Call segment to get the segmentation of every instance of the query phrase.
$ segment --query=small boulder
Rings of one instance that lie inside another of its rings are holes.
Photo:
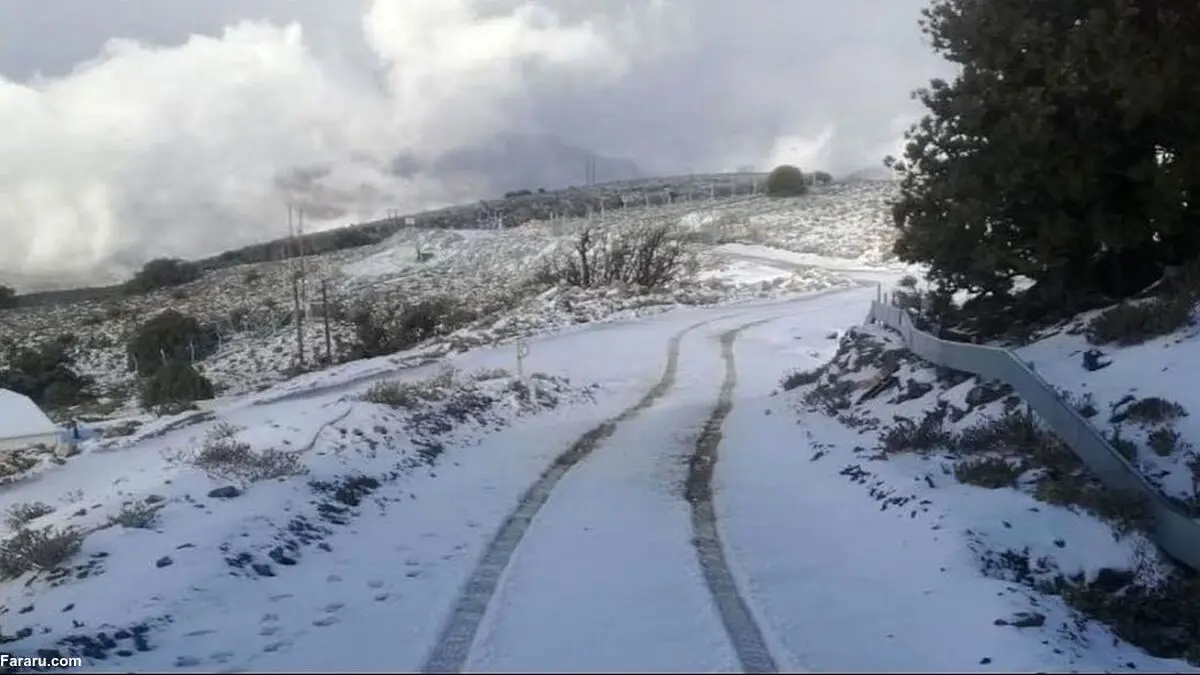
[[[231,485],[227,485],[210,491],[207,496],[214,499],[231,499],[237,497],[241,494],[241,490],[235,486]]]

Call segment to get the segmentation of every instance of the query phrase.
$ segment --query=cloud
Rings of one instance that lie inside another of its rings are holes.
[[[850,0],[822,9],[816,3],[773,0],[666,0],[629,4],[582,0],[441,0],[437,2],[299,3],[296,15],[272,14],[272,0],[260,0],[250,15],[245,4],[213,2],[202,33],[172,40],[153,35],[153,19],[141,19],[150,40],[112,39],[95,55],[49,77],[0,78],[0,251],[0,279],[28,286],[118,281],[152,256],[195,257],[283,234],[288,201],[308,202],[333,225],[373,217],[393,208],[414,208],[478,198],[496,176],[447,175],[431,168],[441,156],[509,134],[550,134],[604,155],[630,158],[651,171],[720,170],[792,160],[803,165],[842,170],[872,163],[891,150],[913,111],[906,92],[930,77],[935,63],[916,37],[916,0],[897,0],[882,11],[874,0]],[[401,155],[418,170],[392,170]],[[16,3],[28,13],[43,5]]]

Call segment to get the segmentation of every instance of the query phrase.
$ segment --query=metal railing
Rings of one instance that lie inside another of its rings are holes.
[[[1075,453],[1107,488],[1136,492],[1147,499],[1153,517],[1152,538],[1167,554],[1194,570],[1200,570],[1200,523],[1182,511],[1145,478],[1100,432],[1024,361],[1009,349],[948,341],[917,329],[910,315],[903,309],[874,300],[867,320],[876,321],[897,331],[910,351],[931,363],[1008,384]]]

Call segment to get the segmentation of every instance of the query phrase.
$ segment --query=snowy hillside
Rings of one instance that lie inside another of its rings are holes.
[[[1193,582],[1149,542],[1143,510],[1102,488],[1005,388],[922,363],[886,328],[862,325],[871,301],[912,270],[888,261],[884,185],[861,182],[798,200],[737,199],[531,224],[510,230],[402,231],[378,246],[307,261],[335,297],[379,304],[448,296],[469,299],[477,311],[452,332],[396,353],[297,373],[290,360],[295,328],[286,324],[287,267],[272,263],[217,272],[178,291],[88,308],[77,330],[86,369],[117,391],[125,384],[123,335],[155,301],[227,321],[238,306],[257,306],[199,367],[223,385],[223,395],[194,409],[157,415],[125,407],[87,424],[77,446],[12,453],[0,464],[4,540],[0,544],[0,635],[15,655],[84,657],[89,667],[115,670],[674,671],[1191,671]],[[1192,332],[1100,352],[1086,342],[1087,314],[1018,350],[1126,448],[1148,476],[1188,509],[1195,503],[1187,376]],[[647,219],[679,229],[687,256],[686,274],[653,291],[620,285],[585,289],[537,281],[585,233],[623,232]],[[77,308],[7,313],[28,334],[54,335]],[[337,317],[334,339],[349,345],[353,326]],[[312,321],[307,340],[322,344],[321,321]]]
[[[687,305],[707,305],[850,284],[846,276],[801,263],[765,280],[761,274],[742,275],[730,260],[744,258],[739,250],[713,251],[712,244],[729,241],[766,244],[789,250],[860,259],[865,263],[880,264],[887,259],[883,244],[891,229],[883,213],[890,183],[833,186],[799,201],[739,197],[593,214],[591,218],[562,219],[505,230],[403,230],[380,245],[305,259],[311,302],[320,300],[319,280],[328,280],[327,294],[334,309],[346,311],[359,304],[392,305],[445,296],[467,301],[476,317],[454,334],[427,346],[435,354],[576,324]],[[78,339],[81,372],[96,379],[115,404],[128,399],[132,382],[124,347],[138,324],[165,306],[219,326],[221,342],[216,354],[197,365],[227,396],[245,393],[285,380],[296,372],[290,264],[273,262],[217,270],[190,284],[141,296],[11,310],[0,313],[0,343],[35,344],[69,331]],[[615,290],[605,293],[564,291],[530,283],[540,261],[566,245],[584,226],[613,229],[648,221],[677,223],[698,233],[693,237],[698,266],[671,286],[651,294]],[[330,327],[334,356],[345,354],[354,340],[353,328],[344,316],[333,316]],[[309,348],[324,349],[324,323],[315,319],[304,324],[304,339]]]
[[[1191,670],[1179,661],[1160,661],[1085,621],[1037,582],[1049,574],[1132,569],[1143,579],[1165,571],[1152,547],[1132,531],[1115,540],[1111,527],[1090,516],[1040,503],[1029,493],[962,486],[949,457],[881,453],[871,429],[893,412],[883,401],[841,409],[841,423],[821,410],[838,387],[806,385],[779,393],[780,377],[834,360],[823,372],[868,379],[878,359],[905,359],[881,329],[856,329],[877,291],[863,288],[613,321],[531,339],[522,362],[512,346],[481,347],[405,373],[389,372],[388,357],[350,364],[196,412],[119,429],[80,444],[78,455],[44,463],[0,492],[10,534],[0,551],[0,567],[13,579],[0,587],[10,651],[31,655],[81,655],[95,667],[126,671],[348,669],[513,671],[970,670]],[[959,406],[983,396],[965,383],[945,395]],[[1002,397],[970,411],[957,425],[1003,409]],[[928,400],[915,396],[894,410],[920,419]],[[920,365],[906,361],[902,377],[922,378]]]

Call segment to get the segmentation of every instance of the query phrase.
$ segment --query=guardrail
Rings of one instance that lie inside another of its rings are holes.
[[[918,330],[906,310],[873,300],[868,318],[896,330],[901,336],[907,348],[916,355],[937,365],[1007,383],[1078,456],[1107,488],[1137,492],[1145,497],[1151,507],[1154,523],[1151,533],[1153,539],[1167,554],[1194,570],[1200,570],[1200,522],[1187,515],[1171,502],[1104,438],[1101,432],[1068,403],[1025,362],[1008,349],[948,341]]]

